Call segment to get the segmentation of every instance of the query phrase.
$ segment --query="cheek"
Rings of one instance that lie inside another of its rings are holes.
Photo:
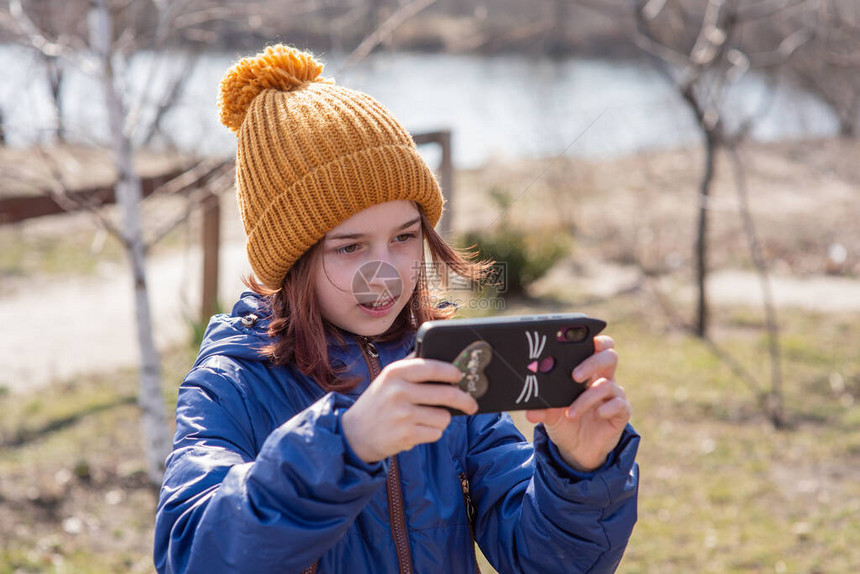
[[[338,294],[342,292],[336,286],[339,279],[337,275],[334,271],[338,267],[333,265],[324,266],[321,261],[314,275],[314,291],[317,303],[324,312],[331,310],[338,304],[339,299]]]
[[[397,263],[397,268],[405,287],[408,287],[410,292],[414,288],[418,281],[422,265],[424,264],[422,258],[423,244],[416,242],[415,246],[409,249],[398,258]]]
[[[353,263],[348,261],[340,261],[335,258],[327,258],[325,257],[320,260],[320,264],[315,273],[315,281],[317,289],[327,292],[350,292],[354,276],[357,270],[357,266]]]

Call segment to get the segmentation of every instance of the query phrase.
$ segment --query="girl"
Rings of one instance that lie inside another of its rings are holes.
[[[176,433],[157,509],[154,557],[158,572],[445,572],[475,572],[474,539],[499,572],[610,572],[617,567],[636,519],[638,437],[629,425],[630,405],[614,378],[617,360],[610,337],[595,338],[596,353],[572,374],[590,387],[568,408],[527,412],[536,427],[533,445],[522,437],[507,414],[475,415],[476,401],[457,387],[461,372],[450,363],[409,357],[417,327],[426,320],[450,317],[452,308],[432,304],[423,255],[465,277],[480,277],[486,268],[455,253],[434,231],[444,206],[439,187],[408,134],[378,101],[320,78],[322,67],[308,54],[278,44],[230,69],[222,82],[219,103],[222,121],[238,135],[237,192],[254,278],[231,314],[213,317],[196,362],[179,390]],[[444,406],[470,413],[452,418]],[[427,385],[424,381],[445,381],[453,385]]]

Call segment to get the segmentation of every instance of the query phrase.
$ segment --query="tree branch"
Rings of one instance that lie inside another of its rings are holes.
[[[151,196],[169,196],[188,192],[189,198],[183,213],[153,232],[151,237],[146,243],[147,250],[157,243],[179,225],[187,220],[194,208],[204,201],[213,192],[209,189],[214,186],[213,182],[219,182],[224,180],[233,173],[233,160],[203,160],[179,176],[167,182],[155,190]]]
[[[775,50],[768,52],[754,54],[750,54],[750,58],[756,67],[761,68],[770,68],[782,65],[796,53],[800,48],[808,43],[814,38],[814,34],[806,27],[802,27],[782,40],[779,45]]]
[[[84,73],[92,75],[98,72],[98,62],[86,56],[64,44],[50,40],[46,36],[32,21],[24,9],[21,0],[8,0],[9,13],[19,33],[26,37],[31,47],[48,57],[61,57],[71,62],[80,68]]]
[[[673,327],[694,336],[699,340],[720,360],[733,372],[736,377],[746,385],[760,403],[764,401],[766,395],[756,377],[751,373],[727,351],[709,337],[698,337],[695,328],[681,318],[675,310],[675,307],[660,290],[650,276],[643,271],[643,275],[646,279],[646,284],[650,286],[652,294],[661,310]]]
[[[336,76],[342,75],[346,71],[368,56],[385,38],[390,37],[397,28],[410,19],[436,2],[438,0],[413,0],[407,4],[400,7],[373,32],[362,41],[349,56],[337,72]]]
[[[35,146],[51,176],[48,183],[51,196],[59,206],[69,212],[81,210],[89,212],[93,216],[99,227],[115,236],[121,242],[127,245],[127,239],[120,229],[111,222],[100,210],[102,203],[94,201],[78,201],[71,194],[57,160],[41,146]]]
[[[773,1],[758,2],[748,5],[741,6],[736,9],[736,14],[739,21],[745,23],[769,18],[792,7],[808,3],[810,0],[771,0]]]
[[[721,13],[725,0],[709,0],[705,12],[700,30],[689,56],[690,61],[695,65],[701,67],[708,67],[720,51],[720,47],[724,44],[727,38],[727,31],[720,25]]]
[[[735,146],[728,144],[727,149],[733,165],[741,219],[752,259],[757,271],[762,292],[766,326],[768,335],[771,370],[771,388],[764,406],[775,428],[782,428],[786,422],[783,407],[781,357],[777,317],[770,279],[749,206],[746,177],[741,159]]]

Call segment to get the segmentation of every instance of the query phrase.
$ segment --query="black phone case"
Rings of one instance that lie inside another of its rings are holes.
[[[576,313],[566,314],[513,316],[475,319],[458,319],[425,322],[419,329],[416,338],[416,356],[441,360],[464,366],[464,379],[459,386],[477,398],[480,413],[569,406],[585,390],[585,386],[572,380],[572,370],[594,352],[593,338],[607,325],[604,321]],[[472,382],[480,379],[480,370],[487,378],[476,385],[468,385],[468,375],[473,375]],[[492,355],[487,365],[481,365],[485,355]],[[484,353],[487,344],[493,352]],[[464,414],[459,411],[451,410],[452,414]]]

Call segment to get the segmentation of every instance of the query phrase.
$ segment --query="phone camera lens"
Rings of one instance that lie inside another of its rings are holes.
[[[588,335],[588,329],[584,326],[574,326],[565,328],[559,331],[557,335],[557,339],[562,342],[577,343],[585,341]]]

